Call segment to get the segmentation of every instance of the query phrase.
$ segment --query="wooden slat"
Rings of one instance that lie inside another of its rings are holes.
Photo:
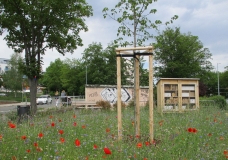
[[[152,46],[148,46],[146,47],[138,47],[124,48],[118,48],[117,47],[116,52],[128,51],[141,50],[151,50],[154,48]]]
[[[119,57],[117,57],[117,113],[118,129],[118,140],[121,140],[122,138],[122,121],[121,106],[121,58]],[[119,52],[116,53],[119,54]]]

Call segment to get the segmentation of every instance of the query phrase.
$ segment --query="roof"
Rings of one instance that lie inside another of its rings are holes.
[[[158,84],[160,80],[187,80],[185,81],[190,80],[200,80],[200,78],[160,78],[157,82],[156,84]]]

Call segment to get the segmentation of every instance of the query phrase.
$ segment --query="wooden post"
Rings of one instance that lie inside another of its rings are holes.
[[[118,140],[121,140],[122,138],[122,121],[121,106],[121,57],[117,57],[117,112],[118,116],[117,114],[118,124]],[[121,52],[117,52],[118,55]]]
[[[152,143],[154,138],[153,129],[153,56],[151,55],[149,55],[149,128],[150,142]],[[152,52],[152,50],[149,51]]]
[[[140,136],[140,111],[139,96],[139,60],[140,56],[136,56],[136,58],[134,60],[135,65],[134,66],[135,71],[134,72],[134,94],[135,92],[134,96],[135,112],[135,135]]]

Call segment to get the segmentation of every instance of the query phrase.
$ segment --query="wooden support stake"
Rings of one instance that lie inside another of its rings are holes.
[[[118,124],[118,140],[121,140],[122,138],[122,121],[121,106],[121,57],[117,57],[117,112],[118,116],[117,114]],[[120,52],[116,53],[119,54],[119,53]]]
[[[149,128],[150,142],[152,143],[154,138],[153,129],[153,57],[151,54],[149,57]],[[152,52],[152,50],[149,51]]]
[[[140,56],[136,56],[135,60],[134,58],[135,66],[134,78],[135,92],[134,90],[135,94],[134,96],[135,108],[135,135],[140,136],[140,111],[139,96],[139,60]]]

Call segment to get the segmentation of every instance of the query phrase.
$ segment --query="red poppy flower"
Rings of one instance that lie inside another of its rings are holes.
[[[209,133],[208,136],[212,136],[212,133]]]
[[[80,140],[76,139],[75,142],[75,144],[78,148],[80,145]]]
[[[16,156],[12,156],[12,160],[17,160]]]
[[[27,149],[26,152],[29,153],[32,151],[29,149]]]
[[[225,149],[223,153],[225,154],[223,155],[228,155],[228,151],[226,150]]]
[[[150,144],[150,142],[146,141],[145,144],[147,146],[151,145]]]
[[[36,148],[37,152],[41,152],[42,150],[42,149],[38,147]]]
[[[63,130],[59,130],[58,133],[62,135],[64,132]]]
[[[77,126],[77,123],[75,122],[74,121],[73,126]]]
[[[87,156],[86,155],[85,160],[89,160],[89,157]]]
[[[76,115],[74,113],[73,118],[76,118]]]
[[[16,128],[16,125],[10,122],[9,124],[8,124],[10,128]]]
[[[103,149],[105,154],[112,154],[109,148],[106,147]]]
[[[165,120],[161,120],[160,122],[159,120],[159,125],[162,126],[164,121]]]
[[[0,140],[2,140],[3,136],[1,134],[0,136]]]
[[[60,140],[61,143],[64,143],[65,141],[65,139],[61,137]]]
[[[106,128],[106,133],[110,132],[110,129],[108,128]]]
[[[187,131],[191,133],[195,133],[199,131],[195,128],[188,128]]]
[[[39,138],[42,138],[44,136],[42,132],[41,131],[38,135]]]
[[[188,132],[191,132],[189,133],[193,132],[193,128],[188,128]]]
[[[222,136],[219,137],[220,140],[224,140],[224,137]]]
[[[140,135],[137,135],[134,137],[139,138],[140,138]]]
[[[142,159],[145,160],[149,160],[146,158]]]
[[[195,133],[197,132],[197,129],[195,128],[193,128],[192,132]]]
[[[95,144],[94,143],[93,149],[97,149],[99,147]]]
[[[62,120],[60,119],[57,121],[62,122]]]
[[[51,119],[54,117],[51,115],[48,117]]]
[[[52,121],[51,126],[54,127],[55,125],[54,121],[53,123]]]
[[[35,141],[33,145],[36,147],[38,147],[38,143],[36,142]]]
[[[24,140],[27,138],[24,134],[22,137],[21,135],[21,139]]]
[[[142,143],[138,142],[140,143],[137,143],[137,148],[141,148],[142,147]]]
[[[82,125],[82,128],[85,129],[86,127],[86,125]]]

